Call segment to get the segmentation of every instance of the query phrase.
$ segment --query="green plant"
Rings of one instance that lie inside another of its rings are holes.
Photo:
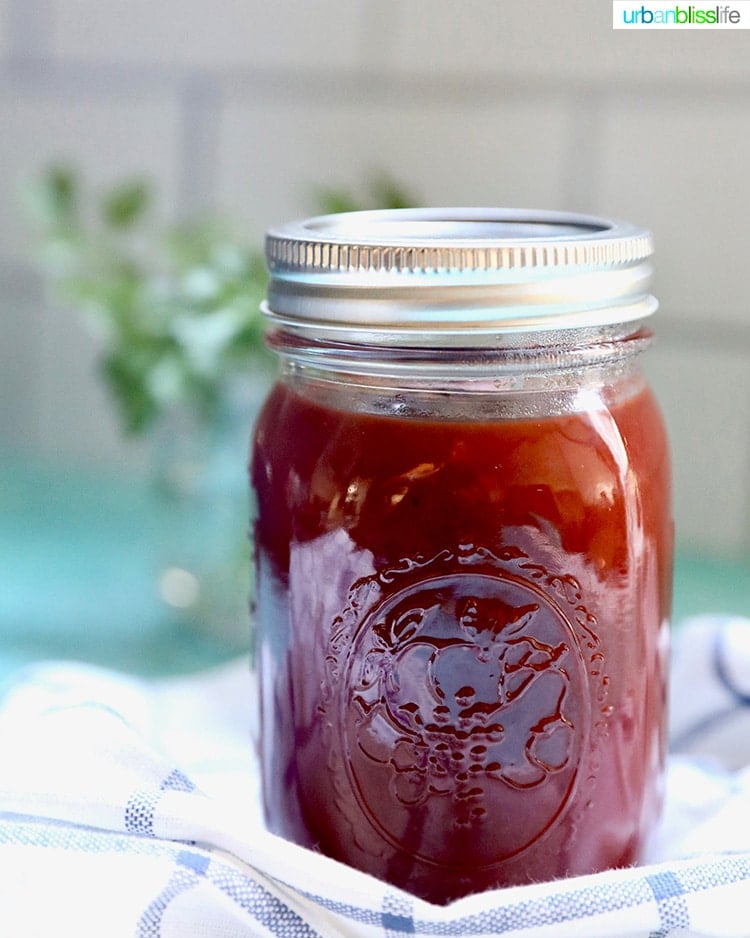
[[[28,190],[28,202],[40,244],[39,259],[61,305],[81,312],[100,339],[100,369],[127,434],[144,433],[160,415],[175,408],[186,408],[204,422],[216,419],[237,376],[271,373],[270,357],[263,343],[263,323],[259,308],[266,289],[266,272],[261,249],[240,239],[227,222],[201,219],[160,227],[154,217],[154,191],[143,178],[119,182],[98,193],[92,192],[74,169],[56,165],[45,172]],[[408,194],[388,177],[374,177],[363,200],[342,189],[319,189],[316,210],[325,213],[369,207],[400,207],[413,203]]]
[[[101,341],[100,371],[115,401],[126,433],[142,433],[160,414],[179,404],[195,411],[201,418],[210,420],[220,408],[230,380],[239,370],[268,368],[258,307],[265,291],[265,271],[261,252],[240,242],[225,226],[212,221],[194,221],[165,228],[156,227],[152,212],[153,192],[145,180],[122,181],[99,195],[89,193],[74,170],[54,166],[31,189],[30,200],[41,242],[39,257],[61,303],[82,312]]]

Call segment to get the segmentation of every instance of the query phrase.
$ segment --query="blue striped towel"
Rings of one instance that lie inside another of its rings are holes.
[[[125,936],[325,938],[427,936],[577,938],[750,935],[750,622],[734,618],[705,618],[686,623],[678,632],[673,664],[671,732],[675,747],[669,762],[665,819],[646,866],[471,896],[445,907],[433,906],[338,863],[277,838],[264,830],[259,805],[252,718],[253,677],[246,660],[190,677],[148,682],[78,664],[50,663],[19,673],[0,703],[0,935],[21,938],[44,935]]]

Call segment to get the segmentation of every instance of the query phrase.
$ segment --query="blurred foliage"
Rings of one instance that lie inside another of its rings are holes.
[[[263,340],[263,322],[259,307],[266,290],[267,276],[261,247],[241,239],[226,221],[198,219],[163,227],[154,220],[154,189],[143,179],[121,181],[100,192],[92,192],[74,168],[53,165],[27,190],[27,202],[39,242],[39,259],[61,305],[81,311],[101,342],[100,368],[103,379],[116,404],[125,433],[143,433],[161,415],[175,408],[186,408],[203,421],[212,421],[223,407],[235,379],[253,373],[270,374],[272,365]],[[319,188],[312,211],[330,213],[368,208],[396,208],[415,204],[409,194],[387,176],[377,176],[365,188],[363,197],[335,188]]]
[[[349,190],[325,187],[318,188],[316,195],[317,210],[322,214],[326,214],[382,208],[395,209],[414,207],[419,203],[402,185],[386,175],[376,175],[370,181],[364,193],[364,197],[356,195]]]

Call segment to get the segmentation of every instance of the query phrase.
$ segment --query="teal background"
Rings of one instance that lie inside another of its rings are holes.
[[[6,458],[0,465],[0,672],[6,676],[27,663],[49,658],[82,660],[141,675],[177,674],[216,664],[249,650],[251,643],[250,616],[242,617],[234,634],[216,634],[201,621],[165,604],[157,592],[158,573],[173,557],[180,542],[198,543],[209,554],[216,546],[211,537],[213,508],[164,498],[141,478],[99,469],[83,471]],[[718,556],[682,549],[677,553],[674,586],[674,620],[677,625],[687,617],[701,613],[750,614],[750,562],[738,556]],[[235,516],[229,522],[239,550],[247,549],[247,506],[242,497],[235,502]]]
[[[249,612],[234,635],[217,634],[187,613],[165,604],[156,587],[163,566],[184,561],[179,549],[185,543],[197,544],[209,556],[217,547],[212,505],[165,498],[143,479],[100,470],[73,470],[7,459],[0,464],[0,670],[5,674],[34,660],[54,658],[87,661],[143,675],[175,674],[218,663],[250,648]],[[239,498],[234,521],[237,551],[247,546],[247,505]]]

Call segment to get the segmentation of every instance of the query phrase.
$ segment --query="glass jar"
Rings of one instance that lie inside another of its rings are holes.
[[[263,790],[269,829],[440,904],[488,888],[580,874],[635,863],[658,816],[664,756],[665,692],[672,561],[669,454],[660,414],[639,367],[639,355],[649,343],[651,240],[642,229],[577,215],[469,209],[368,212],[316,218],[269,233],[269,341],[281,359],[280,375],[257,424],[251,474],[257,505],[256,544],[258,656],[261,686]]]

